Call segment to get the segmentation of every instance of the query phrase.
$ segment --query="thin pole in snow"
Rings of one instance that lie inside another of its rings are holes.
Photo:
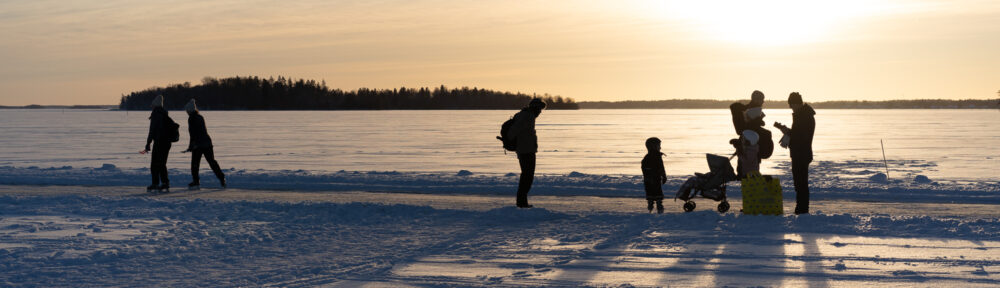
[[[889,173],[889,171],[885,154],[884,147],[884,143],[882,139],[880,139],[880,144],[882,148],[883,159],[884,161],[886,172],[887,179],[888,179]]]

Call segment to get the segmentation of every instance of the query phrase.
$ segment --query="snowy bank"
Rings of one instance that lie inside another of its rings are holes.
[[[491,174],[462,171],[443,173],[429,173],[386,171],[353,171],[323,172],[300,170],[248,170],[226,169],[228,184],[233,188],[302,191],[357,191],[441,194],[506,195],[516,190],[517,175],[512,174]],[[872,182],[869,176],[878,173],[872,170],[875,163],[850,161],[843,163],[819,162],[812,170],[811,181],[812,200],[831,200],[942,203],[1000,204],[1000,182],[996,179],[985,179],[977,181],[932,181],[915,173],[913,177]],[[92,168],[60,167],[41,168],[0,166],[0,185],[69,185],[92,186],[130,186],[143,187],[149,183],[148,169],[121,169],[110,164]],[[537,175],[531,195],[554,195],[632,197],[643,194],[641,175],[596,175],[573,172],[566,175]],[[170,170],[172,185],[178,189],[190,181],[190,171],[176,168]],[[671,196],[689,176],[670,176],[663,190]],[[778,175],[781,179],[786,200],[794,198],[794,190],[790,175]],[[740,198],[739,182],[730,182],[729,197]],[[203,175],[203,187],[211,187],[218,184],[214,177]]]

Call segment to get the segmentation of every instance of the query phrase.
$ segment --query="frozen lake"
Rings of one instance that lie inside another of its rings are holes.
[[[518,168],[514,154],[505,154],[496,138],[500,124],[517,111],[448,111],[203,111],[218,159],[223,167],[250,170],[373,171],[456,172],[462,169],[484,174],[516,172]],[[884,140],[891,175],[920,174],[936,179],[995,179],[1000,173],[1000,121],[1000,110],[818,110],[814,149],[816,161],[881,161],[880,139]],[[537,120],[540,150],[537,173],[564,174],[574,171],[590,174],[640,174],[638,164],[645,152],[643,142],[647,137],[656,136],[662,138],[668,175],[684,175],[708,170],[703,153],[729,154],[733,152],[727,141],[735,136],[727,110],[609,110],[545,111]],[[99,167],[106,162],[124,168],[148,167],[149,157],[136,153],[144,147],[149,112],[131,111],[53,110],[0,110],[0,162],[0,166],[29,167]],[[187,115],[182,111],[172,111],[170,115],[181,125],[181,141],[175,144],[168,164],[170,168],[187,168],[190,155],[180,153],[187,145]],[[788,151],[777,146],[774,155],[763,163],[763,173],[778,173],[788,161]],[[781,133],[770,125],[776,121],[791,125],[790,109],[765,109],[768,127],[778,139]]]

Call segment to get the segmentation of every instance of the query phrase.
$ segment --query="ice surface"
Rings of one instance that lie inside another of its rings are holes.
[[[190,197],[146,197],[141,193],[92,196],[107,188],[95,187],[85,195],[0,196],[0,282],[5,286],[161,286],[361,286],[522,286],[907,286],[911,285],[981,287],[1000,285],[1000,221],[996,218],[974,219],[866,214],[822,214],[798,216],[751,216],[704,211],[660,214],[604,212],[562,212],[543,208],[521,209],[511,207],[477,210],[482,199],[458,199],[448,210],[421,205],[380,204],[349,198],[346,203],[319,202],[223,201]],[[26,194],[44,195],[45,187],[21,186]],[[576,205],[606,207],[608,202],[598,199]]]
[[[282,170],[335,171],[393,171],[451,173],[463,170],[479,173],[501,174],[520,171],[513,153],[505,154],[496,138],[500,124],[516,111],[203,111],[219,162],[224,168]],[[816,160],[838,163],[857,161],[865,177],[885,170],[880,142],[884,142],[890,179],[913,179],[915,172],[935,180],[978,180],[1000,176],[1000,159],[995,152],[1000,133],[1000,123],[995,110],[820,110],[818,114],[814,150]],[[685,175],[708,171],[703,154],[730,155],[734,150],[727,142],[735,136],[727,109],[681,110],[606,110],[546,111],[538,119],[539,151],[537,173],[552,174],[639,175],[639,162],[646,152],[643,143],[646,138],[656,136],[663,140],[667,175]],[[106,162],[124,170],[149,166],[149,156],[136,153],[145,145],[149,111],[94,111],[41,109],[37,110],[3,110],[0,119],[0,166],[30,167],[99,167]],[[181,111],[171,111],[170,115],[181,125],[181,141],[174,144],[167,167],[189,167],[190,154],[180,154],[187,144],[186,115]],[[778,147],[771,158],[761,164],[764,174],[784,174],[788,169],[788,150]],[[765,107],[768,122],[791,123],[790,110],[785,107]],[[781,133],[768,125],[778,138]]]

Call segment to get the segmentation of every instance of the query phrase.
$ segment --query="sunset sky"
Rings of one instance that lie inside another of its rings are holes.
[[[473,86],[503,91],[554,94],[585,101],[651,100],[686,98],[709,99],[746,99],[754,88],[764,91],[770,99],[784,99],[790,91],[801,91],[807,101],[908,99],[925,98],[964,99],[996,98],[1000,85],[1000,1],[892,1],[876,0],[800,1],[790,0],[738,1],[470,1],[448,0],[311,1],[133,1],[105,0],[97,1],[0,1],[0,105],[55,104],[117,104],[121,95],[146,88],[186,82],[199,83],[203,77],[272,76],[325,80],[329,86],[343,89],[436,86]]]

